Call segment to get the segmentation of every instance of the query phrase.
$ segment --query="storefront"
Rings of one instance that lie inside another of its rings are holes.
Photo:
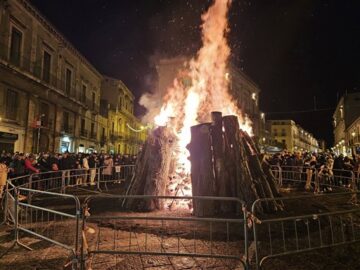
[[[73,152],[73,141],[71,137],[65,135],[60,138],[60,150],[59,148],[60,153],[69,152]]]
[[[18,139],[18,135],[16,134],[4,132],[0,132],[0,149],[1,153],[3,151],[10,153],[13,153],[15,149],[15,143]]]
[[[4,126],[0,126],[0,152],[4,151],[9,152],[23,152],[24,150],[24,145],[25,133],[24,129],[19,128],[15,128]]]

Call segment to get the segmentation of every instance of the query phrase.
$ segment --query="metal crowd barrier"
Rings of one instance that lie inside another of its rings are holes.
[[[118,255],[144,255],[177,257],[182,256],[196,258],[212,258],[234,260],[242,265],[245,269],[249,269],[249,220],[252,216],[253,242],[255,246],[255,268],[259,269],[271,258],[358,242],[360,238],[360,208],[353,205],[351,209],[338,209],[326,212],[315,212],[307,213],[303,211],[299,214],[289,215],[263,216],[256,212],[258,205],[266,201],[281,200],[285,208],[288,203],[315,198],[333,198],[344,195],[349,202],[355,203],[358,192],[354,192],[357,183],[354,174],[350,177],[342,173],[340,182],[324,183],[317,179],[317,170],[311,180],[316,195],[262,199],[255,201],[250,212],[246,210],[246,204],[237,198],[201,197],[142,196],[116,195],[101,193],[103,187],[108,188],[109,183],[130,179],[134,171],[134,165],[120,167],[119,175],[111,178],[103,174],[104,167],[95,169],[94,187],[100,191],[98,195],[89,196],[81,209],[78,196],[66,194],[68,188],[81,186],[84,181],[76,181],[81,178],[89,185],[90,174],[82,170],[62,171],[29,175],[8,180],[5,195],[4,223],[9,222],[14,228],[14,244],[29,248],[19,239],[19,234],[26,234],[41,239],[71,252],[73,269],[91,266],[98,256],[107,255],[116,261]],[[229,217],[224,215],[200,218],[169,211],[165,216],[155,213],[128,213],[122,208],[124,200],[135,200],[141,200],[211,200],[237,203],[242,211],[237,215]],[[272,169],[278,182],[306,184],[307,171],[294,170],[299,168],[285,168],[277,167]],[[319,190],[326,185],[348,191],[339,193],[328,193],[320,194]],[[58,200],[69,201],[70,208],[64,209],[58,204]],[[69,228],[67,237],[60,233],[65,226]],[[116,211],[110,211],[109,206],[117,207]],[[342,183],[349,179],[347,186]]]
[[[314,190],[314,193],[320,193],[324,191],[332,191],[333,189],[356,192],[358,188],[359,183],[358,178],[353,171],[345,170],[341,170],[333,169],[329,171],[329,174],[323,174],[320,169],[315,168],[311,168],[304,166],[271,166],[272,172],[280,187],[284,187],[285,184],[292,185],[304,185],[307,190]]]
[[[103,269],[97,267],[97,256],[106,255],[112,256],[106,260],[108,268],[110,263],[117,264],[117,255],[142,255],[201,258],[209,258],[233,260],[236,265],[240,264],[248,270],[248,235],[246,223],[247,214],[243,202],[236,198],[208,197],[185,197],[163,196],[127,196],[103,195],[101,196],[91,196],[86,200],[83,217],[83,228],[84,244],[81,257],[83,267],[94,269]],[[144,201],[155,199],[159,200],[185,200],[189,201],[200,200],[221,202],[225,201],[238,204],[243,211],[236,216],[230,218],[222,217],[215,218],[211,217],[198,218],[191,215],[184,215],[177,211],[170,211],[159,215],[155,212],[150,213],[136,213],[123,211],[121,201],[125,200],[136,200],[140,205]],[[113,205],[114,209],[105,213],[95,208],[106,201],[105,205]],[[91,227],[92,234],[87,233]]]
[[[286,197],[272,199],[259,199],[253,203],[252,207],[253,223],[253,236],[255,247],[255,261],[256,269],[261,269],[268,260],[282,256],[291,255],[337,246],[355,243],[360,241],[360,208],[351,206],[350,209],[336,209],[325,212],[318,211],[300,215],[298,214],[282,217],[262,217],[255,212],[261,203],[265,201],[270,202],[274,200],[281,201],[285,205],[291,201],[297,202],[314,198],[314,195]],[[336,197],[345,197],[345,201],[350,201],[353,195],[351,191],[350,193],[333,193],[329,194],[315,195],[323,199],[333,199]]]

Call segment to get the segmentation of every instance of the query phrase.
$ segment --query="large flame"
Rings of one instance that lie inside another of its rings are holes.
[[[230,53],[230,49],[227,42],[226,35],[228,28],[228,24],[227,15],[231,0],[215,0],[213,4],[206,13],[202,15],[202,41],[203,45],[198,52],[196,57],[192,59],[187,63],[186,67],[174,81],[173,86],[167,90],[160,113],[155,118],[155,124],[160,125],[166,125],[169,119],[173,117],[172,124],[178,135],[178,145],[177,158],[181,168],[188,174],[190,171],[190,162],[188,159],[189,153],[185,146],[191,141],[190,127],[199,123],[208,121],[212,111],[220,111],[225,115],[236,115],[239,120],[240,128],[250,134],[252,134],[251,122],[244,116],[236,105],[229,93],[229,79],[227,75],[227,64]],[[191,190],[187,192],[191,195]]]

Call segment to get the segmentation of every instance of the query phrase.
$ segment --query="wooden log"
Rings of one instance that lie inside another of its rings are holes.
[[[213,159],[213,171],[215,179],[215,187],[216,195],[220,197],[232,197],[231,191],[232,189],[230,179],[227,177],[225,177],[225,166],[224,162],[225,156],[225,148],[223,136],[222,112],[212,112],[211,115],[212,122],[210,131],[211,139],[211,143]],[[231,211],[231,207],[232,203],[226,202],[216,201],[216,211],[222,213],[227,213]]]
[[[229,182],[231,186],[231,190],[230,195],[237,197],[245,202],[250,206],[255,200],[259,198],[258,194],[253,181],[250,169],[248,163],[248,157],[246,152],[244,148],[243,142],[240,137],[238,119],[236,116],[224,116],[223,119],[224,132],[225,146],[225,154],[226,152],[225,165],[227,174],[226,177],[230,178]],[[239,206],[236,211],[240,211]]]
[[[205,123],[206,124],[201,124],[191,127],[191,141],[188,147],[190,153],[191,169],[191,174],[192,190],[193,196],[215,196],[215,179],[213,171],[212,154],[211,147],[210,128],[211,124]],[[193,206],[193,215],[201,217],[206,216],[210,216],[214,214],[214,201],[196,200],[195,198]]]
[[[270,184],[263,170],[261,163],[259,159],[259,154],[255,145],[249,135],[243,131],[240,131],[241,136],[243,141],[244,148],[248,157],[250,171],[258,193],[261,198],[272,198],[280,196],[276,191],[272,189]],[[267,211],[271,211],[278,210],[282,208],[280,204],[274,200],[275,201],[269,202],[265,202],[263,205]]]
[[[166,185],[168,182],[169,172],[172,155],[176,140],[175,134],[172,132],[170,128],[164,127],[158,127],[149,135],[142,152],[136,164],[135,173],[135,178],[133,179],[133,183],[128,192],[129,195],[143,195],[166,196]],[[151,211],[164,209],[164,199],[146,199],[142,200],[128,200],[126,204],[127,208],[133,210]]]

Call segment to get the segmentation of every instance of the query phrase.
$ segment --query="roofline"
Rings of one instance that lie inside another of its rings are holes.
[[[292,121],[296,127],[297,127],[303,130],[307,133],[314,139],[318,141],[319,141],[312,133],[305,129],[300,125],[296,123],[296,121],[289,119],[281,119],[277,120],[266,120],[267,122],[280,121]]]
[[[88,67],[100,77],[102,78],[103,76],[86,58],[86,57],[81,54],[72,44],[71,42],[67,40],[63,34],[59,31],[56,28],[40,11],[27,0],[15,0],[18,2],[38,20],[41,24],[64,44],[66,48],[67,48],[83,61]]]
[[[131,90],[126,86],[124,82],[120,79],[115,78],[110,76],[104,75],[102,75],[103,79],[109,79],[114,80],[120,83],[130,94],[133,99],[135,99],[135,97]]]
[[[261,91],[261,90],[258,84],[253,81],[249,75],[248,75],[234,64],[232,63],[234,62],[229,61],[228,64],[229,67],[234,69],[242,75],[252,84],[259,90],[260,93]]]

